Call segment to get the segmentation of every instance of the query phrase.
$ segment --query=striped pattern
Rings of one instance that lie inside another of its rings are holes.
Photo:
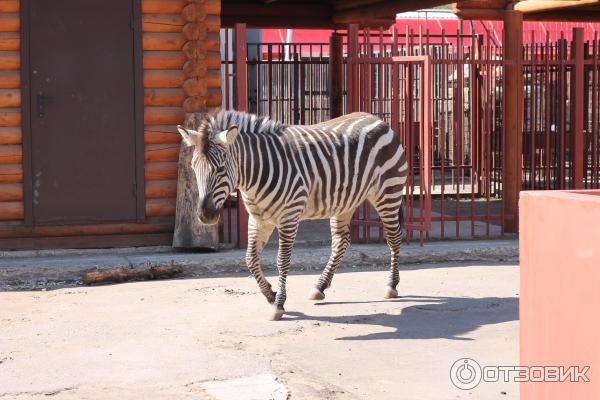
[[[180,132],[187,144],[196,146],[192,163],[197,179],[200,195],[199,212],[204,221],[213,222],[229,193],[239,188],[250,216],[247,261],[249,268],[267,299],[277,307],[273,318],[281,318],[286,297],[286,282],[292,249],[300,220],[331,218],[332,254],[313,291],[313,299],[323,299],[325,289],[330,286],[334,274],[349,244],[351,218],[356,208],[367,200],[375,207],[382,220],[391,252],[391,273],[388,285],[387,296],[395,296],[398,282],[398,254],[402,238],[401,219],[404,186],[407,178],[408,168],[404,151],[395,133],[380,119],[365,113],[354,113],[319,124],[308,126],[287,126],[263,117],[235,111],[222,111],[208,116],[195,115]],[[273,291],[263,274],[260,265],[260,254],[274,228],[279,230],[280,243],[278,255],[279,283],[277,292]]]

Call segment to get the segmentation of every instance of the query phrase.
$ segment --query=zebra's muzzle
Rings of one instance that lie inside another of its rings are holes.
[[[217,224],[220,214],[220,210],[215,207],[212,195],[207,195],[202,201],[199,205],[198,213],[201,222],[205,224]]]

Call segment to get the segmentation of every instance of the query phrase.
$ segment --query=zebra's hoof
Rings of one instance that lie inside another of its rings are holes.
[[[285,312],[285,310],[284,309],[274,308],[270,316],[269,320],[273,321],[277,321],[281,320]]]
[[[394,298],[398,297],[398,291],[394,288],[387,286],[384,294],[384,298],[391,299],[389,298]]]
[[[325,298],[325,294],[323,292],[316,288],[313,288],[310,293],[309,296],[309,300],[322,300]]]

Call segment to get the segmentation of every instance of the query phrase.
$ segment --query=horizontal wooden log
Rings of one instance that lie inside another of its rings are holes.
[[[8,71],[0,71],[0,88],[6,89],[13,88],[20,88],[20,70],[10,70]]]
[[[186,113],[201,112],[207,109],[207,101],[206,96],[194,96],[192,97],[187,97],[184,102],[183,108]]]
[[[221,0],[204,0],[203,2],[205,10],[207,14],[218,15],[222,14],[221,13]]]
[[[142,14],[142,32],[181,32],[184,24],[185,23],[181,15],[182,14]]]
[[[0,202],[11,201],[19,201],[23,200],[23,183],[0,183]]]
[[[146,215],[150,217],[163,216],[171,216],[175,215],[176,207],[176,199],[148,199],[146,202]]]
[[[149,106],[170,106],[181,107],[185,96],[183,89],[177,88],[149,88],[144,90],[144,105]]]
[[[145,180],[164,180],[177,179],[177,162],[155,162],[145,164]]]
[[[144,138],[145,144],[176,144],[180,142],[181,138],[180,134],[177,132],[173,132],[150,130],[146,126],[144,134]]]
[[[0,50],[4,51],[9,50],[7,51],[12,51],[19,50],[20,46],[20,37],[19,33],[15,32],[0,32]]]
[[[18,70],[20,67],[20,55],[18,51],[0,51],[0,69],[5,70]],[[1,25],[1,20],[0,23]]]
[[[22,143],[22,133],[20,127],[0,127],[0,145],[17,145]]]
[[[183,68],[184,73],[186,77],[202,77],[206,75],[207,71],[207,66],[205,60],[192,59],[194,60],[188,60],[184,63]]]
[[[206,79],[202,78],[189,78],[184,82],[183,87],[184,92],[188,96],[204,96],[207,94],[208,88]]]
[[[215,33],[219,33],[221,28],[221,19],[219,15],[207,15],[207,16],[204,22],[207,32]]]
[[[221,66],[221,61],[220,52],[208,52],[206,58],[206,64],[209,69],[218,70],[220,70]]]
[[[177,180],[165,180],[163,181],[147,181],[145,188],[145,195],[147,199],[154,198],[176,198],[177,192]]]
[[[94,235],[117,234],[136,234],[155,233],[172,232],[174,227],[173,222],[154,222],[152,223],[131,223],[111,224],[89,225],[75,225],[41,226],[31,227],[21,226],[17,227],[0,225],[0,238],[19,237],[54,237],[73,236]]]
[[[0,145],[0,164],[18,164],[22,163],[22,145]]]
[[[180,144],[151,144],[145,146],[145,162],[162,162],[177,161],[179,156],[179,152]]]
[[[143,54],[143,63],[144,69],[182,69],[185,59],[181,51],[145,51]]]
[[[19,220],[23,219],[24,213],[24,207],[23,202],[19,201],[14,201],[10,202],[0,202],[0,220],[7,221]]]
[[[20,32],[20,17],[19,13],[2,13],[0,16],[0,32]]]
[[[173,88],[182,87],[184,79],[183,71],[179,70],[144,70],[144,88]]]
[[[20,1],[18,0],[0,0],[0,12],[3,13],[18,13],[20,9]]]
[[[179,124],[183,123],[184,119],[184,113],[183,108],[179,107],[157,107],[149,106],[144,108],[144,124]]]
[[[191,2],[185,6],[182,10],[182,15],[183,19],[187,22],[196,22],[201,21],[205,18],[207,14],[204,5]]]
[[[83,280],[85,284],[90,285],[106,283],[110,283],[140,280],[151,280],[159,278],[171,277],[182,273],[184,269],[180,266],[153,266],[147,267],[125,268],[123,265],[108,271],[95,271],[85,273]]]
[[[0,89],[0,107],[21,107],[21,91],[17,89]]]
[[[142,0],[142,13],[150,13],[175,14],[180,14],[183,8],[187,4],[187,0]]]
[[[0,111],[0,127],[16,127],[21,126],[21,113],[20,109],[10,108],[2,108]]]
[[[222,103],[222,95],[220,89],[209,89],[207,96],[206,95],[207,106],[212,108],[215,107],[221,107]]]
[[[202,22],[197,22],[193,23],[187,23],[183,26],[182,30],[183,36],[186,41],[195,40],[205,40],[207,36],[207,30],[206,25]]]
[[[5,165],[0,163],[0,183],[16,183],[23,182],[23,172],[21,164],[9,164]]]
[[[181,49],[184,43],[184,39],[182,33],[166,33],[144,33],[142,38],[143,46],[143,50],[164,51],[177,51]]]
[[[204,78],[206,81],[207,86],[209,89],[214,88],[220,88],[221,86],[221,78],[220,71],[217,71],[211,70]]]

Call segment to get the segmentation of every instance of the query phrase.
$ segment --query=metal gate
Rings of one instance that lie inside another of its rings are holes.
[[[431,135],[430,88],[430,79],[431,61],[429,56],[407,56],[375,57],[369,54],[364,56],[349,58],[348,65],[348,107],[349,112],[362,111],[377,115],[388,123],[397,134],[406,151],[409,169],[405,191],[405,204],[404,225],[407,231],[407,239],[411,240],[417,231],[421,244],[431,227],[431,186],[430,139]],[[371,205],[366,203],[356,212],[352,222],[352,238],[354,242],[378,240],[382,242],[384,237],[382,224]]]

